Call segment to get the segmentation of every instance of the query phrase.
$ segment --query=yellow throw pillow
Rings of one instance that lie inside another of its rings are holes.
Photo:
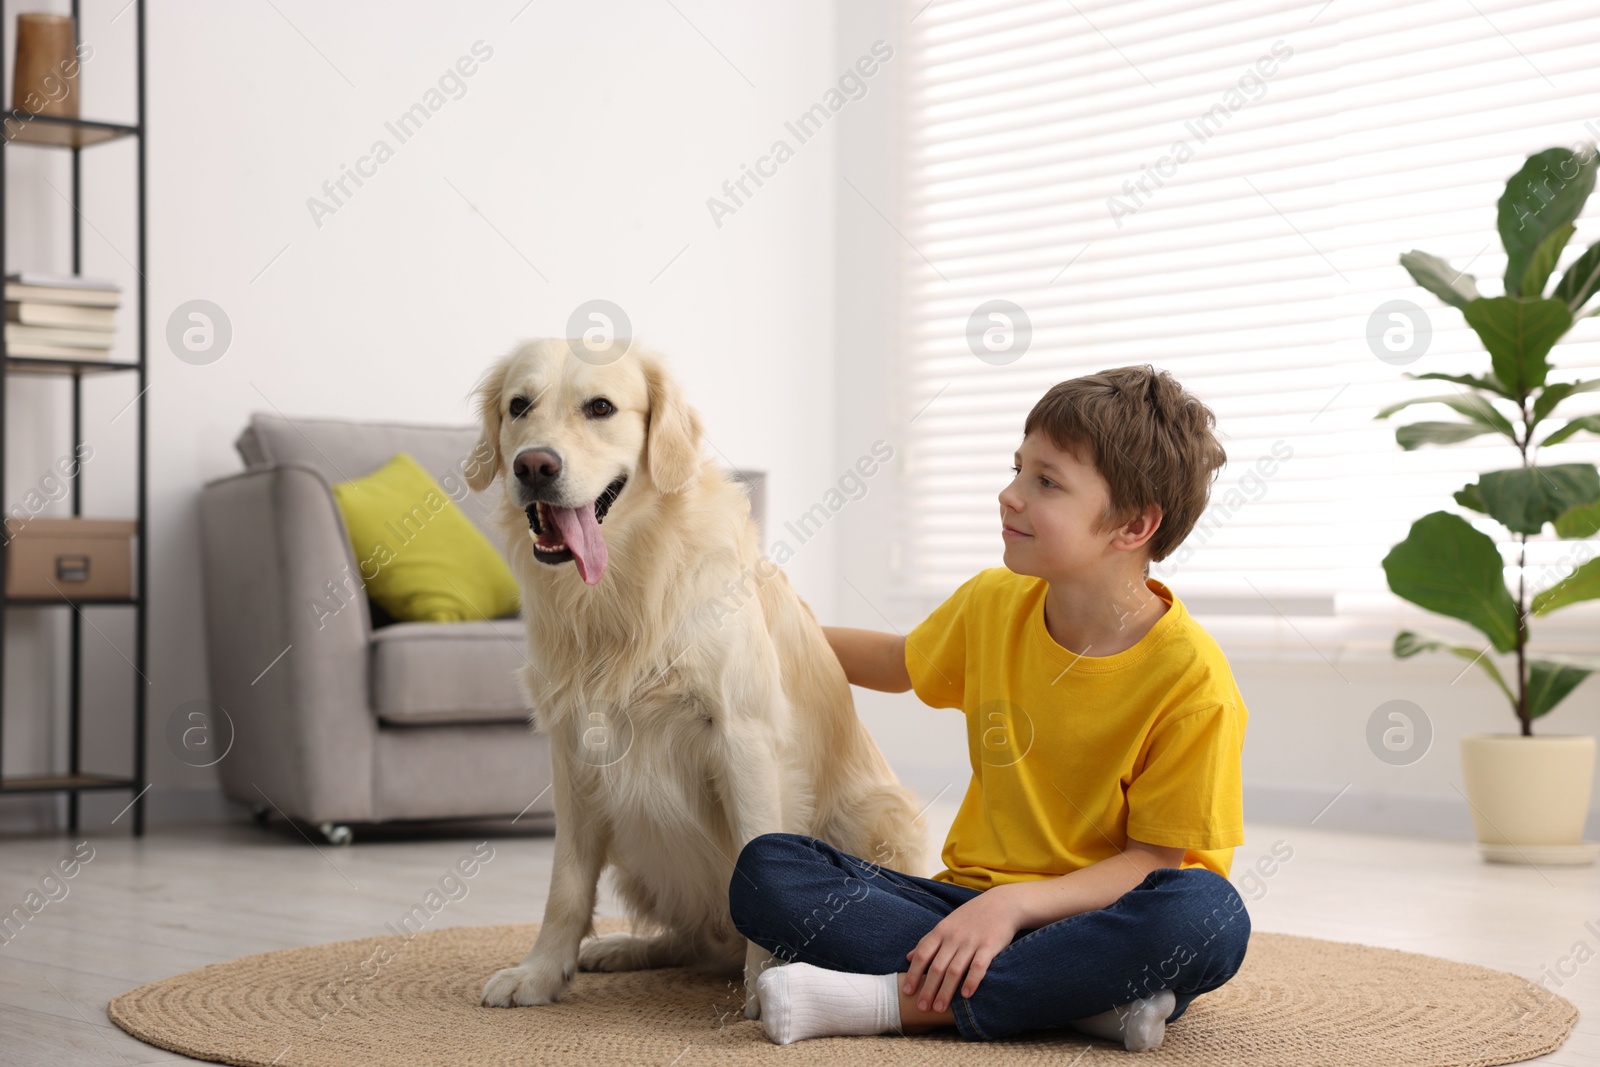
[[[345,522],[367,592],[385,611],[398,621],[455,621],[494,618],[514,614],[519,606],[519,588],[504,560],[474,524],[448,497],[436,480],[407,453],[401,452],[372,474],[331,486]]]

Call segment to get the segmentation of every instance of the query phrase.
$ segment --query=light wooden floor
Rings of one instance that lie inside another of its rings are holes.
[[[0,1059],[7,1067],[195,1063],[142,1044],[120,1032],[104,1015],[108,998],[147,981],[249,953],[382,934],[480,841],[489,840],[495,856],[434,919],[434,927],[536,921],[541,917],[553,849],[550,836],[468,834],[460,828],[424,839],[365,839],[351,848],[312,847],[291,828],[238,825],[156,830],[137,843],[123,835],[92,836],[93,858],[67,883],[68,895],[48,904],[8,943],[0,944]],[[1334,832],[1307,826],[1251,823],[1234,860],[1233,879],[1248,901],[1253,928],[1396,948],[1484,965],[1539,980],[1577,1004],[1584,1016],[1564,1047],[1534,1063],[1600,1067],[1600,868],[1532,868],[1483,864],[1469,844]],[[9,838],[0,843],[0,910],[18,906],[58,859],[71,854],[77,838]],[[1244,883],[1244,873],[1279,841],[1293,856],[1257,885]],[[956,808],[946,803],[929,810],[930,838],[941,842]],[[604,883],[599,914],[623,914]]]

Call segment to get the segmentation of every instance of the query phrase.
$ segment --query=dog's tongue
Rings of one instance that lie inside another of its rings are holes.
[[[607,563],[607,547],[595,517],[594,503],[577,508],[549,507],[564,543],[572,553],[581,578],[586,584],[593,585],[599,582]]]

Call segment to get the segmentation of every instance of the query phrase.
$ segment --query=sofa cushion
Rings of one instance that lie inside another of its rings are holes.
[[[377,717],[386,724],[405,725],[526,720],[530,713],[514,671],[527,663],[525,652],[526,633],[520,618],[439,623],[407,622],[385,627],[373,633],[371,656],[372,701]]]
[[[441,486],[407,453],[401,452],[376,472],[332,486],[368,595],[395,619],[405,621],[453,621],[500,618],[517,614],[519,595],[516,579],[490,542],[446,496]]]

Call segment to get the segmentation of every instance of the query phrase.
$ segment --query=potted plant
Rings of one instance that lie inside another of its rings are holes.
[[[1544,463],[1541,451],[1583,433],[1600,434],[1600,415],[1562,416],[1560,406],[1573,395],[1600,389],[1600,379],[1551,382],[1548,354],[1580,317],[1600,286],[1600,242],[1578,255],[1545,293],[1597,178],[1594,146],[1552,148],[1532,156],[1508,182],[1498,204],[1498,230],[1508,257],[1502,296],[1481,296],[1474,278],[1426,252],[1410,251],[1399,258],[1415,282],[1461,312],[1490,354],[1491,369],[1483,375],[1430,373],[1406,376],[1451,382],[1456,391],[1404,401],[1379,411],[1377,419],[1421,403],[1444,404],[1461,418],[1413,423],[1396,429],[1397,442],[1406,450],[1499,434],[1516,447],[1521,463],[1483,474],[1453,495],[1459,507],[1490,518],[1510,532],[1498,542],[1458,514],[1440,509],[1418,519],[1382,561],[1391,592],[1428,610],[1466,622],[1484,634],[1485,644],[1464,644],[1407,630],[1396,635],[1392,651],[1402,659],[1429,650],[1450,652],[1480,667],[1506,696],[1519,722],[1518,733],[1470,734],[1461,740],[1463,770],[1480,852],[1487,861],[1591,864],[1600,846],[1582,841],[1594,770],[1596,739],[1588,735],[1533,734],[1532,726],[1575,689],[1600,663],[1529,654],[1528,619],[1600,596],[1600,560],[1587,540],[1600,529],[1600,474],[1593,463]],[[1578,541],[1577,566],[1554,585],[1528,596],[1525,545],[1549,525],[1558,537]],[[1516,590],[1507,589],[1501,546],[1515,546]],[[1494,656],[1515,657],[1503,670]]]

